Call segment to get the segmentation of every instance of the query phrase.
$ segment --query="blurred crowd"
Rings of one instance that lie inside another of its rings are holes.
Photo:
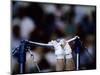
[[[81,70],[88,69],[95,69],[96,67],[96,7],[94,6],[73,5],[67,4],[57,4],[45,3],[27,2],[20,2],[18,1],[14,2],[13,0],[12,5],[12,30],[11,48],[12,50],[20,45],[20,41],[23,39],[25,39],[37,42],[47,43],[52,40],[54,40],[60,38],[64,38],[69,39],[77,35],[81,38],[81,40],[84,44],[87,49],[83,49],[81,52],[80,59],[80,68]],[[34,61],[35,61],[37,62],[42,72],[46,72],[55,71],[55,67],[56,61],[55,56],[53,50],[49,49],[50,48],[45,48],[37,46],[33,46],[32,51],[35,56]],[[32,61],[33,61],[33,60],[28,52],[27,53],[26,61],[27,73],[30,73],[37,72],[35,68],[36,68]],[[15,68],[15,64],[17,64],[18,63],[15,57],[12,57],[12,67],[14,72],[16,72],[14,68]],[[73,53],[73,57],[74,55],[75,53]],[[73,46],[71,47],[74,49]],[[75,56],[74,59],[76,59]],[[72,51],[74,52],[74,50]]]

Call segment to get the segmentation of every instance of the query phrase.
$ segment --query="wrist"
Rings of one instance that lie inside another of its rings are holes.
[[[72,54],[66,54],[65,57],[67,59],[71,59],[72,58]]]
[[[60,55],[56,55],[56,59],[64,59],[64,55],[62,54],[58,54]]]

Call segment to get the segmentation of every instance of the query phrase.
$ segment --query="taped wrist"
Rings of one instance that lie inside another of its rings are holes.
[[[60,54],[62,55],[56,55],[56,59],[64,59],[64,55]]]
[[[67,59],[71,59],[72,58],[72,54],[66,54],[65,57]]]

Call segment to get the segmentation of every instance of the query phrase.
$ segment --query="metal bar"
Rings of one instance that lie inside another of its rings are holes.
[[[37,45],[46,46],[52,46],[54,45],[48,44],[40,43],[31,41],[25,40],[26,42]]]
[[[50,44],[40,43],[31,41],[25,40],[26,42],[37,45],[43,46],[47,46],[48,48],[48,46],[52,47],[54,45]],[[70,42],[75,40],[75,39],[80,37],[76,36],[75,37],[66,41],[66,42]]]
[[[76,64],[76,70],[79,70],[79,53],[77,53],[76,56],[76,61],[77,59]]]

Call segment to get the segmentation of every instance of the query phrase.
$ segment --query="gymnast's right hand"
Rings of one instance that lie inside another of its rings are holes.
[[[61,46],[60,42],[59,42],[53,40],[47,44],[52,44],[54,48],[56,57],[58,59],[64,59],[64,51]]]

